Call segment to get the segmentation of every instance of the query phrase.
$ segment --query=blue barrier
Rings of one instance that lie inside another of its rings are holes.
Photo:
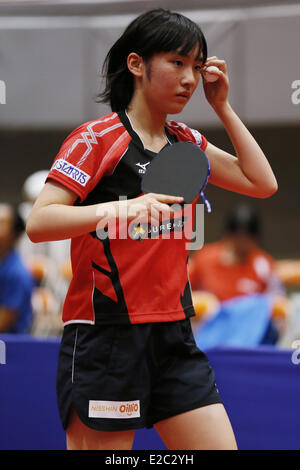
[[[217,378],[217,385],[232,423],[240,449],[292,449],[300,449],[299,421],[300,411],[300,364],[293,364],[291,350],[280,350],[273,347],[261,346],[256,348],[243,348],[221,347],[206,351]],[[65,450],[65,435],[59,419],[56,401],[55,381],[59,344],[59,338],[43,340],[21,335],[0,335],[0,340],[5,347],[5,363],[0,363],[0,450]],[[154,429],[137,430],[133,448],[137,450],[157,450],[166,448]]]

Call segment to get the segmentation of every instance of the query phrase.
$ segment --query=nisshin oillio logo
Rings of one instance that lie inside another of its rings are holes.
[[[135,418],[140,417],[140,404],[139,400],[129,401],[115,401],[93,400],[89,400],[89,417],[94,418],[119,418],[123,419],[130,418]]]

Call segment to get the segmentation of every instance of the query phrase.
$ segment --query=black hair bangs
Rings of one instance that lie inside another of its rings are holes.
[[[207,44],[204,36],[201,30],[197,25],[187,18],[181,15],[175,13],[163,12],[160,10],[153,11],[153,18],[149,18],[149,23],[146,25],[140,24],[143,34],[141,34],[141,40],[135,51],[146,60],[158,53],[169,52],[176,52],[182,55],[186,56],[197,46],[197,50],[196,59],[204,63],[207,58]]]

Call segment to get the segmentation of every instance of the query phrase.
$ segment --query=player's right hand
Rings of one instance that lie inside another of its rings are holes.
[[[179,204],[183,202],[183,198],[182,197],[153,193],[148,193],[136,198],[123,201],[119,201],[119,205],[123,203],[127,206],[127,213],[128,221],[130,222],[134,219],[138,223],[147,222],[155,225],[160,223],[164,219],[169,219],[176,210],[180,210]]]

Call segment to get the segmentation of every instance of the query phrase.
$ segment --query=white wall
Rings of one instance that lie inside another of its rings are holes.
[[[72,15],[72,10],[53,13],[30,6],[30,10],[5,10],[0,20],[0,79],[6,83],[6,104],[0,104],[0,127],[69,127],[93,119],[109,111],[107,107],[93,102],[93,97],[99,89],[100,80],[98,76],[105,54],[129,22],[139,13],[156,5],[150,0],[136,2],[110,2],[110,12],[106,2],[86,2],[85,7],[85,16]],[[299,123],[300,105],[292,104],[292,82],[300,79],[300,4],[280,6],[207,10],[203,9],[180,10],[200,24],[207,38],[210,55],[216,55],[227,60],[230,79],[230,102],[242,119],[249,123]],[[218,119],[207,104],[200,87],[182,114],[175,117],[197,127],[218,125]],[[195,8],[195,1],[187,0],[184,4],[189,8]],[[179,5],[177,1],[159,3],[164,6]],[[70,8],[73,2],[63,2]],[[121,13],[126,11],[126,4],[131,14]],[[95,15],[96,3],[99,7]],[[74,2],[77,6],[83,2]]]

